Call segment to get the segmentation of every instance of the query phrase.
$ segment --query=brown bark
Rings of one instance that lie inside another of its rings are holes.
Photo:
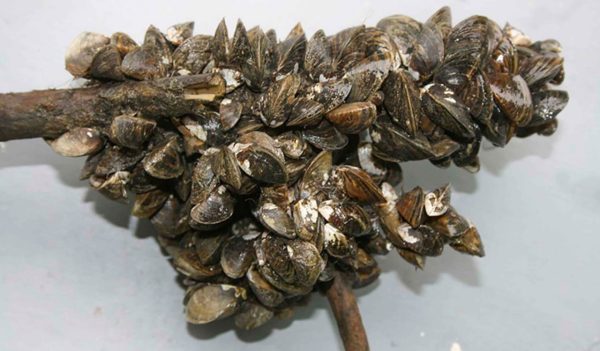
[[[109,125],[113,117],[125,113],[139,113],[146,117],[155,118],[179,116],[192,113],[198,105],[198,99],[208,99],[212,96],[224,93],[224,81],[220,76],[211,74],[196,75],[165,78],[154,81],[132,81],[121,83],[106,83],[91,87],[74,89],[33,91],[33,92],[0,94],[0,141],[41,137],[53,138],[75,127],[97,127],[101,129]]]
[[[359,309],[357,304],[356,299],[349,282],[345,279],[343,275],[337,273],[331,285],[325,292],[338,326],[339,333],[341,337],[346,351],[369,351],[367,336],[362,321]]]

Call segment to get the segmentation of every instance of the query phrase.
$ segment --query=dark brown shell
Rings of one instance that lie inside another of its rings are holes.
[[[415,83],[404,71],[399,70],[390,72],[382,87],[385,96],[384,105],[392,119],[395,122],[407,133],[412,136],[416,135],[420,125],[421,115],[421,106],[420,93]]]
[[[211,57],[211,53],[210,49],[212,41],[212,37],[207,35],[196,35],[183,41],[173,53],[173,68],[181,73],[192,74],[200,74],[208,63]]]
[[[414,228],[418,228],[423,222],[425,218],[424,214],[425,196],[423,189],[417,186],[413,189],[403,194],[400,197],[396,205],[399,214]]]
[[[154,121],[131,115],[119,115],[121,116],[114,117],[111,124],[109,136],[112,142],[121,146],[133,149],[137,149],[141,148],[151,135],[156,126],[156,122]]]
[[[161,179],[171,179],[180,176],[184,170],[184,161],[181,155],[182,149],[181,151],[180,141],[176,137],[165,140],[162,144],[157,146],[144,158],[143,163],[145,171],[153,177]]]

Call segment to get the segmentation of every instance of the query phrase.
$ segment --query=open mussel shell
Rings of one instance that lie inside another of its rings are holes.
[[[367,102],[355,102],[344,104],[327,113],[326,117],[341,133],[348,134],[356,134],[370,127],[376,118],[377,114],[376,106],[370,102],[366,101]]]
[[[419,227],[423,222],[425,218],[424,214],[425,198],[425,194],[421,188],[417,186],[413,189],[403,194],[399,198],[396,204],[396,208],[399,214],[414,228]]]
[[[331,225],[343,233],[354,237],[369,234],[371,229],[371,223],[368,215],[361,206],[351,202],[341,202],[334,200],[327,200],[320,203],[318,209],[320,215]]]
[[[92,66],[92,62],[95,56],[99,51],[110,43],[110,38],[107,37],[101,34],[89,32],[83,32],[72,41],[67,50],[65,57],[65,67],[74,77],[86,77],[89,73]]]
[[[240,306],[242,301],[246,299],[246,290],[240,287],[226,284],[207,284],[196,288],[192,291],[186,305],[185,311],[188,322],[194,324],[204,324],[233,315],[237,311]]]
[[[153,216],[162,207],[169,197],[169,193],[166,192],[160,189],[156,189],[143,193],[137,194],[135,200],[134,205],[132,209],[132,215],[133,215],[139,218],[149,218]]]
[[[263,325],[273,318],[274,312],[259,303],[252,302],[246,301],[248,302],[243,303],[241,308],[234,318],[234,323],[237,328],[245,330],[249,330],[257,328]]]
[[[114,173],[105,179],[95,175],[90,178],[90,185],[101,193],[107,197],[112,200],[126,202],[127,196],[126,186],[130,179],[130,173],[125,171],[120,171]]]
[[[226,241],[222,248],[220,262],[224,274],[231,278],[236,279],[244,276],[254,260],[254,249],[251,241],[248,241],[241,237],[233,237]]]
[[[449,184],[444,186],[437,189],[426,194],[424,198],[424,209],[428,216],[433,217],[443,215],[448,210],[450,202],[451,196],[451,189]]]
[[[151,135],[156,126],[156,122],[154,121],[131,115],[121,115],[114,118],[110,125],[109,136],[112,142],[121,146],[133,149],[137,149],[141,148]]]
[[[431,83],[424,88],[422,100],[424,110],[428,117],[436,124],[454,136],[463,140],[470,140],[475,137],[475,133],[473,124],[470,118],[469,110],[452,90],[441,84]]]
[[[104,140],[99,131],[91,128],[74,128],[55,139],[47,141],[53,151],[63,156],[70,157],[79,157],[93,154],[99,151],[104,145]]]
[[[176,137],[171,137],[153,149],[143,160],[144,170],[153,177],[161,179],[171,179],[180,176],[184,170],[184,161],[181,155],[182,149],[181,151],[180,140]]]
[[[212,190],[204,200],[200,202],[191,209],[190,216],[193,221],[191,224],[194,227],[199,227],[215,225],[223,222],[230,218],[233,214],[235,205],[235,200],[228,190],[223,186],[218,186],[216,189]]]

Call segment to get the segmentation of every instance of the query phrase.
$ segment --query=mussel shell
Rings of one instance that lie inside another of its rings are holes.
[[[248,241],[241,237],[233,237],[226,241],[222,248],[220,262],[224,274],[231,278],[235,279],[243,277],[254,261],[254,250],[252,242]]]
[[[121,57],[119,52],[115,46],[105,46],[96,53],[92,61],[90,71],[91,76],[98,79],[105,80],[123,81],[125,78],[120,68],[121,64]]]
[[[295,203],[292,208],[296,233],[301,239],[314,242],[320,229],[320,221],[317,201],[313,198],[302,198]]]
[[[176,71],[185,70],[185,74],[200,74],[208,63],[210,59],[211,55],[210,49],[212,37],[207,35],[196,35],[185,40],[181,44],[173,53],[173,66]]]
[[[356,244],[349,238],[343,233],[332,225],[328,223],[324,226],[323,230],[324,238],[324,247],[328,254],[334,257],[339,258],[343,258],[351,256],[355,254],[356,248]]]
[[[77,157],[94,154],[99,151],[104,145],[104,140],[101,135],[100,132],[95,129],[89,128],[82,128],[78,127],[70,130],[57,138],[48,142],[53,151],[63,156],[70,157]]]
[[[448,184],[426,194],[424,198],[424,208],[427,215],[431,217],[440,216],[446,213],[448,209],[450,204],[451,194],[451,189],[449,184]]]
[[[416,135],[420,125],[421,115],[421,106],[420,93],[414,81],[402,70],[398,70],[390,72],[382,87],[384,94],[384,105],[392,119],[395,122],[406,132],[412,136]]]
[[[544,90],[542,91],[538,91],[532,94],[532,100],[534,109],[532,118],[528,126],[529,127],[542,125],[554,119],[566,106],[569,100],[569,96],[566,91],[554,90]]]
[[[309,126],[318,124],[321,120],[324,110],[324,106],[320,103],[314,100],[303,97],[295,99],[291,109],[289,117],[286,123],[287,126]]]
[[[221,101],[220,105],[219,114],[222,127],[224,131],[230,130],[232,128],[237,124],[241,117],[243,106],[241,102],[226,98]]]
[[[448,6],[444,6],[431,15],[424,24],[433,27],[440,33],[445,43],[449,35],[452,30],[452,17],[450,8]]]
[[[224,18],[219,23],[216,30],[212,41],[210,45],[210,49],[218,67],[228,64],[231,53],[231,43],[229,38],[228,33],[227,27]]]
[[[311,291],[319,276],[324,267],[324,263],[317,248],[311,243],[301,240],[290,240],[267,235],[256,241],[255,247],[258,266],[258,270],[263,277],[271,284],[278,289],[286,293],[293,295],[302,295]]]
[[[343,149],[348,143],[348,137],[344,134],[340,133],[329,121],[323,120],[319,125],[302,131],[303,138],[312,145],[319,149],[324,150],[331,151]]]
[[[233,314],[239,309],[241,302],[246,299],[246,290],[240,287],[224,284],[206,284],[194,290],[186,304],[186,317],[188,322],[194,324],[203,324],[227,317]]]
[[[399,214],[414,228],[418,228],[423,222],[425,218],[424,214],[425,194],[422,189],[422,188],[418,186],[411,190],[401,195],[396,205],[396,208]]]
[[[95,169],[95,174],[105,176],[118,171],[130,170],[145,156],[144,152],[123,148],[116,146],[111,146],[113,147],[106,148]]]
[[[521,76],[517,75],[512,76],[508,74],[495,74],[489,77],[492,91],[496,102],[507,118],[515,122],[519,126],[525,126],[531,121],[533,109],[532,97],[526,82]]]
[[[243,304],[238,312],[234,318],[234,322],[236,327],[243,330],[249,330],[257,328],[263,325],[273,318],[274,312],[269,309],[258,303],[248,301]]]
[[[224,186],[220,186],[213,190],[212,190],[204,200],[200,202],[191,209],[190,216],[193,221],[192,226],[204,225],[213,225],[221,223],[227,220],[233,215],[235,203],[235,199],[231,195]]]
[[[284,302],[284,297],[283,293],[275,289],[258,271],[254,265],[246,272],[246,278],[249,284],[250,288],[258,300],[264,305],[270,307],[276,307]]]
[[[265,125],[273,128],[278,127],[284,124],[288,117],[294,97],[296,94],[300,85],[300,78],[296,75],[292,74],[271,84],[269,88],[261,101],[261,118]]]
[[[258,209],[258,215],[257,217],[264,226],[269,230],[274,233],[290,239],[296,236],[294,223],[287,210],[271,202],[264,202]]]
[[[450,239],[463,235],[472,226],[470,222],[459,214],[455,209],[450,206],[444,214],[440,216],[430,218],[427,222],[427,225],[431,227],[432,229]]]
[[[108,177],[104,179],[95,175],[90,178],[90,185],[101,193],[107,197],[112,200],[126,202],[127,198],[126,184],[130,181],[130,173],[125,171],[119,171],[112,174]]]
[[[344,104],[331,111],[326,114],[326,118],[334,125],[336,129],[345,134],[356,134],[370,127],[376,118],[377,114],[376,106],[370,102],[365,101],[363,102],[355,102]]]
[[[338,185],[345,193],[348,197],[357,201],[371,204],[385,202],[385,199],[380,189],[370,176],[363,170],[356,167],[343,165],[345,166],[338,166],[335,170],[335,175],[338,180]]]
[[[172,264],[177,271],[185,276],[197,281],[201,281],[213,277],[220,275],[222,273],[220,265],[211,265],[209,266],[203,265],[196,253],[195,248],[191,247],[180,248],[178,247],[172,247],[167,250],[172,257]]]
[[[210,234],[199,232],[195,232],[192,240],[195,248],[197,257],[202,265],[209,266],[217,264],[221,258],[221,249],[225,241],[229,236],[225,233],[217,232],[215,233],[210,233]]]
[[[388,116],[380,115],[370,130],[370,135],[373,142],[373,155],[382,160],[393,162],[403,162],[407,161],[427,159],[435,156],[432,150],[429,142],[424,136],[419,135],[412,137],[403,131],[397,126],[390,121]]]
[[[435,81],[444,84],[454,91],[460,92],[476,73],[482,63],[486,58],[489,52],[489,46],[495,47],[496,45],[490,41],[490,20],[485,17],[479,16],[472,16],[460,22],[453,28],[448,37],[443,63],[436,72],[434,76]]]
[[[320,82],[312,86],[309,91],[307,98],[315,101],[323,105],[323,113],[326,113],[341,105],[346,99],[352,89],[352,85],[348,80],[342,79],[339,80],[331,79],[324,82]]]
[[[173,137],[166,140],[151,150],[143,160],[144,170],[153,177],[160,179],[171,179],[180,176],[184,170],[184,160],[181,155],[182,151],[179,138]]]
[[[130,53],[129,52],[138,47],[138,45],[130,36],[125,33],[119,32],[115,32],[110,39],[110,45],[115,47],[123,58],[126,54]]]
[[[179,237],[189,229],[188,220],[189,220],[188,215],[189,208],[174,195],[170,195],[169,197],[160,210],[151,217],[151,223],[159,235],[171,238]]]
[[[506,118],[498,106],[494,104],[491,118],[489,122],[483,125],[483,127],[481,131],[484,137],[490,141],[496,146],[501,147],[505,146],[512,137],[515,131],[516,126],[513,122]]]
[[[166,38],[169,42],[175,46],[179,46],[193,35],[194,26],[194,22],[185,22],[176,24],[169,27],[166,32]]]
[[[399,226],[398,231],[403,240],[401,247],[407,249],[424,256],[438,256],[442,254],[444,246],[444,240],[439,234],[430,227],[426,225],[422,225],[415,229],[406,223]]]
[[[475,227],[471,226],[463,235],[457,237],[450,242],[450,246],[457,251],[471,255],[481,257],[485,255],[484,247],[483,246],[480,235]]]
[[[275,139],[276,144],[282,151],[286,157],[294,159],[299,159],[304,153],[306,151],[307,145],[305,141],[302,137],[300,133],[294,131],[290,131],[278,135]]]
[[[328,77],[332,71],[332,56],[330,44],[323,30],[319,30],[313,34],[313,35],[307,44],[304,62],[304,67],[305,69],[313,80],[318,80],[321,76]]]
[[[470,118],[469,110],[452,90],[441,84],[433,83],[425,86],[422,100],[423,108],[428,117],[436,124],[457,138],[465,140],[470,140],[475,137],[475,133],[473,124]]]
[[[521,59],[519,63],[519,73],[524,79],[528,86],[534,87],[538,86],[542,86],[546,83],[552,80],[561,72],[563,63],[563,58],[555,54],[546,54],[542,55],[534,55],[531,57],[525,59]]]
[[[290,32],[286,38],[286,39],[277,44],[276,51],[277,63],[275,69],[279,75],[285,75],[300,70],[303,66],[305,55],[307,42],[306,37],[299,22]]]
[[[320,203],[318,209],[320,215],[331,225],[343,233],[355,237],[369,234],[371,230],[371,224],[369,216],[361,206],[351,202],[341,202],[334,200],[327,200]]]
[[[114,117],[111,123],[109,134],[111,141],[116,144],[125,147],[133,149],[137,149],[141,148],[151,135],[156,126],[156,122],[154,121],[131,115],[119,115],[121,116]]]
[[[133,215],[139,218],[149,218],[155,214],[162,207],[169,197],[169,193],[166,192],[160,189],[157,189],[144,193],[137,194],[135,200],[134,205],[132,209],[132,215]]]
[[[140,80],[153,79],[165,77],[171,67],[172,59],[170,47],[163,35],[156,27],[150,26],[147,31],[145,37],[144,42],[141,47],[136,48],[129,52],[123,59],[121,69],[124,74],[132,78]]]
[[[323,188],[329,179],[332,168],[333,160],[331,151],[321,151],[318,155],[314,157],[310,163],[305,169],[303,177],[298,187],[300,191],[301,198],[305,198],[318,192]]]
[[[213,161],[212,160],[216,155],[212,150],[208,151],[198,159],[193,169],[192,174],[191,197],[191,204],[197,204],[205,200],[208,196],[219,184],[219,180],[213,171],[212,166]]]
[[[426,259],[424,256],[407,249],[400,248],[396,248],[398,253],[403,259],[417,268],[423,270],[425,266]]]
[[[333,60],[332,63],[332,70],[339,75],[341,75],[362,60],[365,56],[365,47],[366,43],[364,35],[366,29],[365,25],[361,25],[342,30],[329,38]]]
[[[212,169],[214,172],[224,184],[229,185],[234,191],[238,191],[242,185],[242,175],[234,152],[229,147],[221,147],[217,153],[212,158]]]
[[[471,115],[475,120],[484,124],[489,122],[491,118],[493,106],[494,105],[493,94],[488,80],[486,74],[480,73],[475,75],[471,82],[467,84],[459,95],[464,104],[468,107]]]
[[[65,67],[74,77],[84,77],[88,75],[91,68],[93,59],[97,52],[109,44],[110,40],[111,39],[101,34],[89,32],[83,32],[76,37],[71,43],[68,48],[65,57]]]
[[[285,162],[282,156],[274,152],[271,148],[267,148],[257,144],[234,144],[232,148],[234,150],[239,166],[247,175],[260,182],[275,184],[279,184],[286,183],[288,179],[288,175],[285,166]]]

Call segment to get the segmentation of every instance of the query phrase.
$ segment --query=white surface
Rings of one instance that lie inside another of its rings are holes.
[[[482,152],[482,170],[475,177],[453,167],[445,172],[421,162],[404,165],[407,187],[419,184],[429,188],[450,181],[455,188],[454,205],[478,225],[486,246],[487,258],[475,259],[448,251],[440,258],[428,260],[425,272],[416,272],[394,254],[380,261],[385,271],[377,284],[360,291],[359,301],[373,350],[600,350],[600,168],[600,115],[599,22],[600,6],[596,1],[449,1],[456,21],[474,14],[487,15],[501,23],[508,20],[535,39],[556,38],[565,46],[567,77],[564,87],[571,95],[571,103],[560,116],[561,124],[555,136],[513,141],[506,149]],[[108,201],[77,180],[83,159],[66,159],[53,154],[41,140],[8,142],[0,153],[0,350],[14,351],[45,350],[271,350],[340,349],[335,326],[322,298],[316,295],[309,306],[298,310],[294,322],[279,322],[249,333],[232,331],[229,320],[204,327],[187,327],[182,312],[182,289],[176,284],[175,275],[150,237],[148,223],[129,219],[127,207]],[[63,54],[71,39],[84,30],[106,33],[125,31],[140,41],[147,26],[152,23],[164,30],[173,23],[196,20],[196,33],[211,33],[224,15],[231,27],[240,16],[249,28],[258,24],[284,35],[299,20],[309,35],[322,26],[328,34],[358,23],[374,24],[382,17],[400,12],[424,21],[441,3],[406,1],[279,1],[145,2],[106,1],[91,3],[64,1],[3,1],[0,11],[0,92],[63,87],[71,80],[63,66]]]

